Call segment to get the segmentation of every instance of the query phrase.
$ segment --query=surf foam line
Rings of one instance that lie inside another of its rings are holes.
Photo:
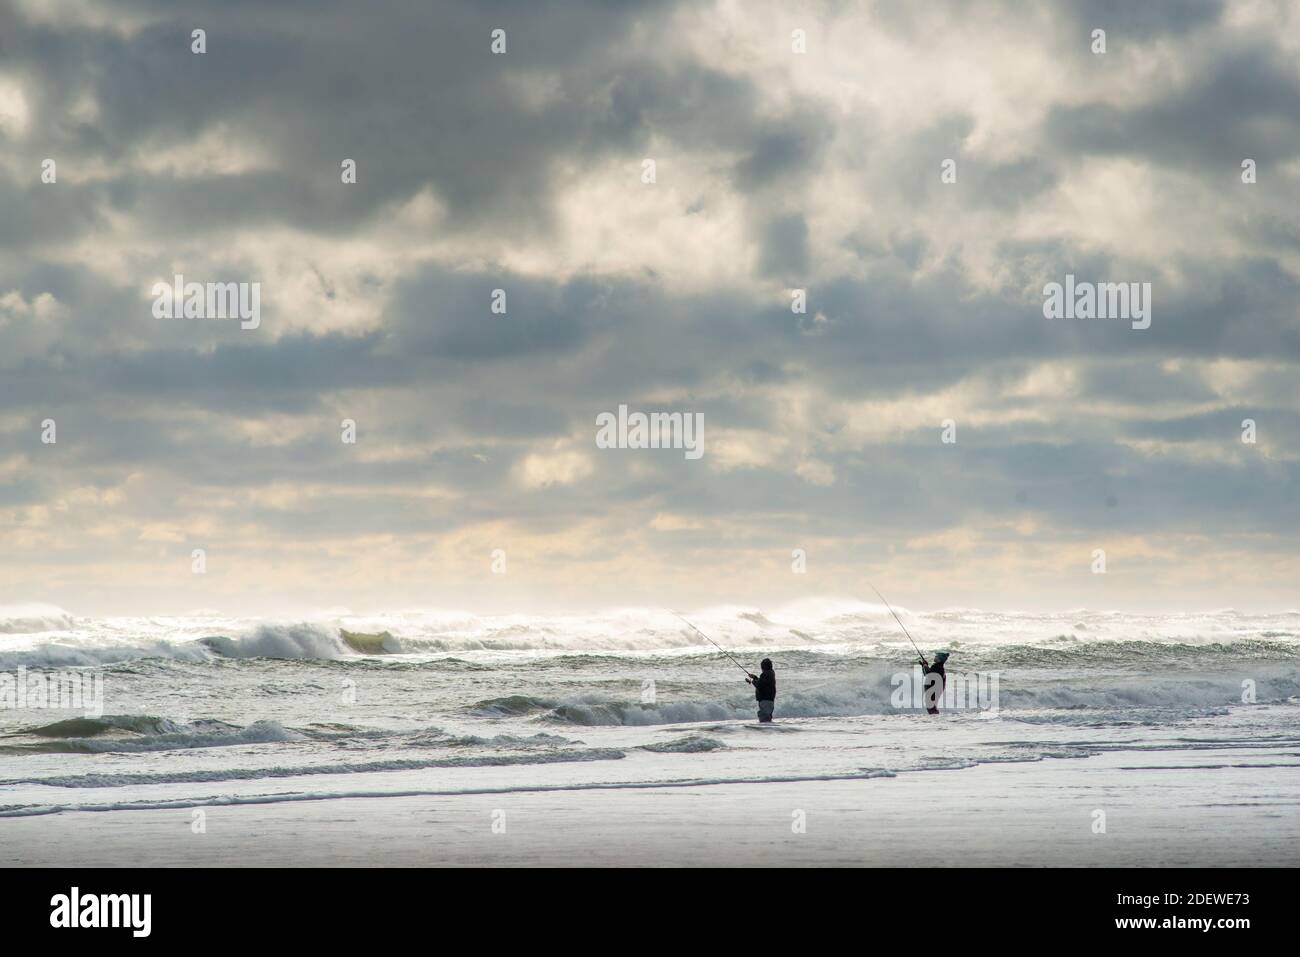
[[[177,730],[141,735],[134,738],[111,738],[102,736],[116,726],[102,725],[103,729],[88,737],[65,737],[49,733],[57,724],[26,732],[16,732],[5,737],[31,736],[40,740],[13,744],[0,744],[0,754],[128,754],[169,751],[187,751],[210,748],[263,744],[290,743],[306,740],[306,736],[273,721],[261,720],[243,728],[218,721],[197,722],[192,725],[175,725],[167,720],[140,716],[123,716],[114,720],[136,717],[140,722],[157,721],[161,729],[169,725]],[[70,726],[79,719],[61,723]]]
[[[756,778],[715,778],[680,779],[652,782],[597,782],[562,785],[542,785],[442,790],[360,791],[329,794],[294,792],[249,796],[224,795],[203,799],[179,799],[171,801],[126,802],[119,804],[52,805],[20,805],[0,806],[0,818],[36,816],[74,812],[97,812],[182,809],[199,807],[256,805],[350,799],[425,797],[448,797],[603,790],[641,790],[719,786],[738,784],[799,783],[822,781],[865,780],[876,778],[891,778],[902,772],[885,769],[869,769],[862,772],[803,776],[797,775]]]
[[[669,779],[661,781],[593,782],[569,784],[451,789],[415,789],[384,791],[359,791],[332,793],[291,792],[257,795],[223,795],[202,799],[126,802],[115,804],[44,805],[20,805],[0,806],[0,818],[39,816],[63,813],[163,810],[218,806],[249,806],[334,800],[424,797],[454,797],[511,794],[674,789],[736,785],[803,783],[838,781],[872,780],[919,772],[963,770],[986,763],[1034,763],[1045,759],[1044,754],[1021,757],[1003,756],[992,759],[972,759],[962,765],[942,764],[901,769],[873,768],[843,773],[754,777]],[[1077,758],[1085,758],[1091,755],[1081,754]]]
[[[1273,735],[1259,738],[1232,738],[1214,739],[1174,738],[1167,742],[1148,744],[1140,742],[1064,741],[1052,742],[1053,747],[1085,749],[1094,753],[1157,752],[1171,752],[1231,750],[1273,750],[1279,748],[1300,747],[1300,739],[1292,735]],[[1032,748],[1040,746],[1040,742],[992,741],[985,743],[990,747],[1011,747]]]
[[[959,763],[944,761],[918,767],[892,769],[874,768],[848,773],[754,777],[670,779],[665,781],[593,782],[569,784],[429,790],[421,789],[327,793],[293,792],[247,796],[223,795],[200,799],[64,805],[0,805],[0,818],[40,816],[64,813],[163,810],[216,806],[248,806],[333,800],[420,797],[449,797],[604,790],[648,790],[756,784],[808,783],[820,781],[847,781],[897,777],[901,774],[967,770],[988,764],[1033,763],[1048,760],[1086,760],[1106,751],[1146,751],[1146,747],[1125,748],[1122,744],[1102,748],[1091,742],[1088,747],[1072,753],[1050,746],[1044,752],[1022,756],[1002,755],[958,759]],[[42,784],[46,782],[20,782]]]
[[[71,788],[93,788],[162,785],[181,783],[217,783],[227,781],[270,779],[332,774],[375,773],[443,768],[489,767],[594,761],[619,760],[626,756],[624,752],[614,749],[595,749],[587,751],[566,751],[526,754],[433,759],[395,759],[384,761],[286,767],[278,766],[261,769],[238,769],[150,774],[131,773],[113,774],[106,773],[49,777],[36,779],[14,779],[0,780],[0,786],[31,785]]]

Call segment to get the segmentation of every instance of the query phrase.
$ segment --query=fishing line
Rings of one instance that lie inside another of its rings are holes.
[[[925,657],[920,651],[912,637],[901,620],[881,593],[869,582],[866,583],[884,604],[906,635],[921,659],[928,667],[928,662]]]
[[[686,624],[693,630],[725,655],[751,678],[756,677],[751,673],[733,656],[683,616],[669,609],[669,612]]]

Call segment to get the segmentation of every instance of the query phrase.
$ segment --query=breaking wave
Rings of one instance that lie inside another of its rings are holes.
[[[33,604],[34,605],[0,606],[0,633],[11,634],[25,634],[69,630],[75,627],[75,618],[56,606]]]
[[[321,625],[304,623],[287,625],[262,625],[253,630],[251,634],[238,638],[218,636],[201,639],[201,643],[213,653],[225,658],[244,659],[248,658],[303,659],[329,660],[341,658],[352,653],[337,630],[331,630]]]
[[[620,760],[627,756],[620,749],[596,748],[585,750],[552,750],[521,754],[487,755],[441,758],[388,759],[373,761],[332,762],[327,764],[195,770],[154,773],[93,773],[43,777],[35,781],[0,780],[0,786],[27,783],[38,783],[50,787],[81,788],[131,787],[179,783],[211,783],[229,781],[251,781],[327,775],[343,775],[452,768],[497,767]]]
[[[29,736],[40,740],[0,745],[0,753],[109,753],[162,751],[298,741],[306,739],[301,733],[287,729],[273,721],[258,721],[243,727],[216,720],[201,720],[186,724],[152,716],[123,715],[98,718],[75,718],[10,734],[10,738]]]
[[[651,655],[670,657],[718,654],[680,620],[658,608],[621,609],[584,616],[476,616],[455,612],[403,612],[370,616],[332,615],[287,624],[197,616],[174,618],[77,618],[51,605],[0,607],[0,668],[94,666],[152,657],[190,661],[223,658],[358,660],[362,655],[439,656],[473,653],[612,656]],[[977,667],[1010,667],[1020,664],[1120,663],[1136,667],[1241,658],[1300,659],[1300,612],[1252,616],[1229,610],[1203,614],[1136,615],[1078,610],[1057,614],[1008,614],[959,609],[920,613],[897,609],[923,648],[959,649]],[[818,654],[911,660],[913,652],[885,607],[856,601],[808,600],[770,609],[735,606],[699,610],[690,619],[721,645],[743,656]]]
[[[1234,674],[1177,674],[1170,676],[1128,676],[1122,675],[1066,680],[1000,675],[997,692],[999,709],[1013,717],[1063,711],[1126,714],[1139,721],[1166,720],[1197,714],[1213,714],[1243,703],[1242,676]],[[639,726],[754,719],[754,702],[748,698],[693,699],[645,703],[637,699],[587,693],[561,699],[539,696],[518,695],[481,701],[469,707],[469,714],[490,718],[526,718],[543,723],[576,726]],[[860,675],[803,688],[786,686],[778,692],[776,712],[780,718],[810,718],[900,714],[911,705],[912,697],[904,697],[901,705],[894,703],[904,687],[893,680],[900,670],[875,661],[861,670]],[[1283,665],[1270,672],[1258,667],[1251,669],[1254,704],[1286,703],[1300,696],[1300,669]],[[965,709],[989,704],[989,694],[977,700],[968,697]],[[950,670],[950,686],[957,692]]]
[[[706,752],[726,748],[725,743],[716,739],[703,736],[689,736],[684,738],[663,742],[649,744],[642,746],[642,750],[658,753],[693,753]]]

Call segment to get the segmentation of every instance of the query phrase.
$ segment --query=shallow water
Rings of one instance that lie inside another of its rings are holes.
[[[1251,617],[1234,613],[1163,618],[1082,612],[1056,616],[946,612],[904,618],[929,649],[948,647],[950,686],[960,677],[983,691],[933,717],[900,696],[913,689],[912,650],[881,608],[841,607],[770,612],[724,609],[699,614],[698,623],[755,669],[760,658],[772,657],[778,672],[777,723],[757,726],[752,695],[739,670],[668,615],[632,611],[572,619],[483,619],[430,613],[279,623],[211,619],[11,620],[0,640],[0,665],[12,676],[51,676],[55,665],[103,678],[103,716],[34,708],[0,710],[0,817],[64,817],[88,810],[124,814],[162,809],[271,805],[378,797],[638,790],[869,780],[1019,763],[1107,756],[1109,780],[1121,788],[1127,774],[1171,764],[1250,770],[1300,767],[1300,613]],[[356,654],[339,638],[340,630],[392,632],[402,652],[378,657]]]

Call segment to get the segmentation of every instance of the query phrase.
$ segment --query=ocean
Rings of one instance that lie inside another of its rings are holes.
[[[1144,615],[1079,610],[1054,614],[994,613],[968,609],[900,613],[925,654],[948,649],[948,699],[935,716],[923,709],[916,655],[886,609],[858,602],[810,601],[772,609],[718,607],[687,616],[752,671],[768,656],[777,670],[776,722],[760,726],[742,670],[664,610],[628,609],[572,617],[486,616],[429,611],[277,621],[205,616],[89,619],[50,608],[8,609],[0,617],[0,808],[0,863],[346,864],[726,864],[1300,864],[1300,613]],[[79,678],[87,695],[78,709],[54,708],[59,690]]]

